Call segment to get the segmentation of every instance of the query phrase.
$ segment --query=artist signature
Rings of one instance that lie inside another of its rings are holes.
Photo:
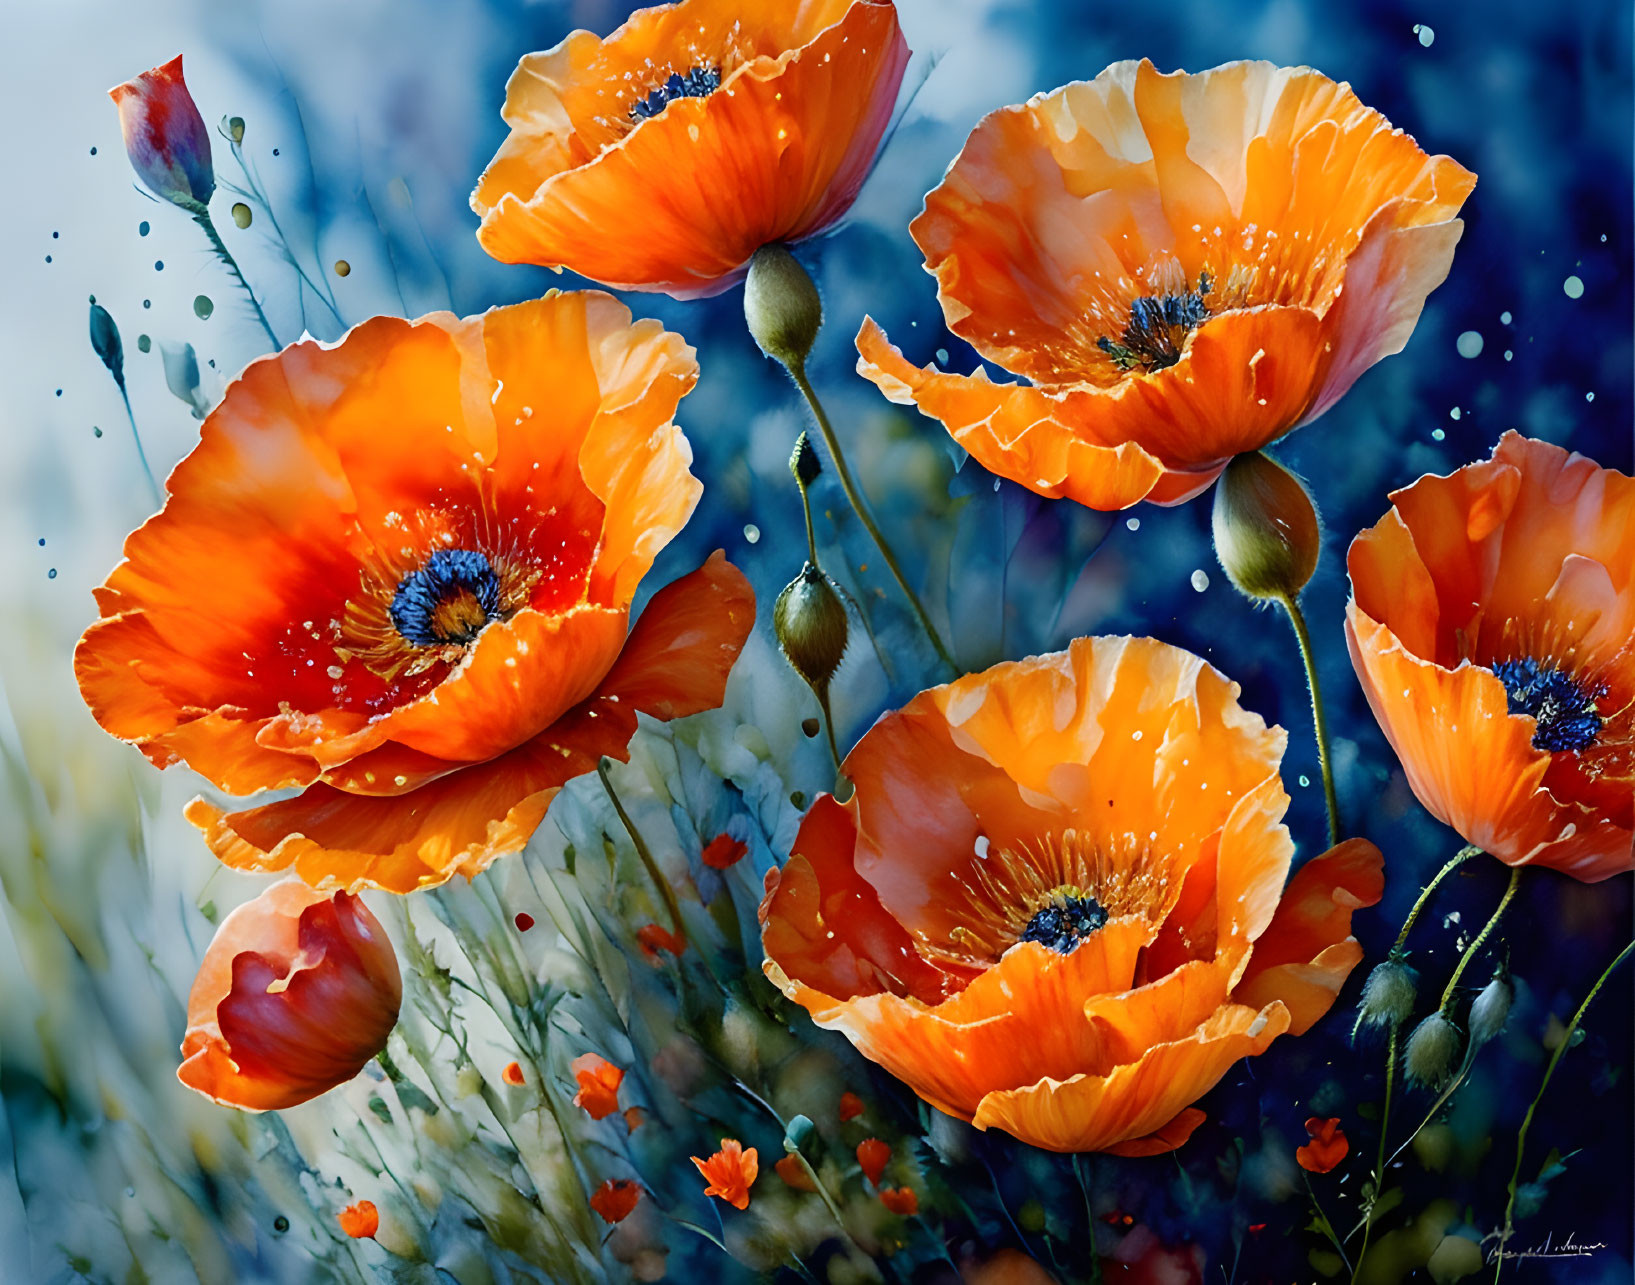
[[[1581,1243],[1575,1240],[1573,1233],[1569,1233],[1565,1241],[1556,1244],[1553,1232],[1547,1234],[1542,1244],[1527,1249],[1512,1249],[1489,1243],[1501,1240],[1501,1232],[1495,1231],[1484,1238],[1483,1245],[1488,1246],[1487,1261],[1492,1262],[1498,1258],[1509,1260],[1585,1258],[1606,1247],[1604,1242]]]

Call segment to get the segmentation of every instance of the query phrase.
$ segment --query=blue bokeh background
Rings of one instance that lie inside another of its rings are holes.
[[[853,373],[852,335],[869,311],[914,360],[970,369],[975,354],[946,331],[906,225],[982,113],[1134,56],[1192,71],[1241,56],[1310,64],[1342,80],[1432,152],[1446,152],[1480,175],[1450,278],[1433,296],[1406,351],[1370,371],[1332,412],[1288,441],[1282,457],[1308,479],[1327,523],[1323,562],[1306,598],[1333,718],[1344,815],[1387,854],[1387,899],[1357,927],[1372,957],[1388,944],[1420,885],[1459,844],[1417,806],[1354,681],[1341,637],[1346,543],[1383,514],[1390,489],[1484,456],[1507,428],[1561,443],[1627,472],[1635,461],[1632,394],[1631,9],[1627,2],[1192,0],[1141,4],[904,0],[917,91],[851,219],[802,253],[823,288],[828,319],[811,367],[881,518],[969,667],[1059,646],[1082,632],[1147,632],[1200,652],[1243,685],[1245,704],[1290,729],[1291,823],[1307,854],[1320,846],[1323,808],[1300,669],[1282,621],[1253,611],[1227,587],[1209,548],[1207,502],[1107,516],[1047,502],[959,461],[937,424],[886,404]],[[477,311],[573,281],[485,257],[465,197],[505,132],[497,111],[517,57],[555,43],[574,25],[609,31],[629,9],[609,2],[284,1],[240,4],[14,0],[0,16],[15,61],[4,86],[12,183],[0,226],[11,303],[4,318],[0,608],[33,635],[0,637],[7,690],[35,682],[57,692],[64,718],[84,719],[66,675],[72,642],[94,614],[89,594],[146,508],[116,392],[85,341],[86,296],[95,294],[123,326],[132,388],[151,456],[166,469],[190,449],[197,423],[163,383],[160,341],[193,343],[209,396],[265,343],[188,222],[134,188],[105,88],[181,50],[204,116],[243,115],[247,149],[307,270],[324,274],[347,324],[376,312]],[[701,353],[702,383],[682,409],[707,499],[652,580],[660,584],[720,545],[752,576],[764,608],[799,566],[805,537],[784,464],[802,415],[789,385],[744,335],[737,291],[697,305],[633,295],[632,307],[683,332]],[[1586,887],[1544,873],[1530,879],[1505,931],[1521,990],[1505,1052],[1478,1066],[1457,1127],[1496,1139],[1490,1158],[1470,1171],[1421,1176],[1490,1223],[1503,1198],[1510,1141],[1543,1066],[1539,1038],[1552,1014],[1563,1018],[1630,933],[1630,879]],[[1627,973],[1609,987],[1534,1128],[1536,1150],[1578,1151],[1527,1229],[1606,1243],[1594,1258],[1527,1266],[1528,1279],[1628,1281],[1631,1255],[1631,985]],[[1338,1019],[1228,1079],[1211,1105],[1212,1124],[1179,1163],[1205,1181],[1236,1136],[1271,1127],[1297,1141],[1318,1092],[1343,1117],[1378,1097],[1380,1054],[1354,1055]],[[856,648],[835,697],[842,728],[852,737],[936,672],[832,483],[823,482],[820,539],[845,553],[842,577],[865,606],[893,669]],[[297,281],[263,226],[233,230],[218,195],[218,217],[283,341],[342,330]],[[1415,958],[1435,978],[1499,897],[1505,872],[1480,862],[1438,904]],[[1229,1265],[1235,1228],[1267,1220],[1240,1202],[1192,1212],[1158,1189],[1144,1215]],[[1282,1223],[1241,1258],[1238,1280],[1289,1280],[1308,1241]],[[1460,356],[1457,336],[1480,334],[1479,355]],[[193,310],[198,293],[217,305],[207,321]]]

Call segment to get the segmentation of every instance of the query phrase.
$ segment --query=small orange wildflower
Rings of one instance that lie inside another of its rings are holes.
[[[816,1187],[800,1158],[792,1154],[787,1154],[774,1163],[774,1170],[783,1182],[792,1189],[810,1193],[816,1191]]]
[[[988,360],[1032,383],[1004,383],[912,365],[867,318],[858,337],[859,370],[891,398],[937,419],[986,468],[1049,497],[1068,497],[1097,510],[1182,502],[1207,488],[1233,456],[1263,447],[1323,413],[1373,364],[1405,346],[1428,295],[1446,276],[1463,226],[1456,216],[1476,177],[1445,156],[1430,157],[1349,89],[1310,69],[1237,61],[1197,74],[1162,74],[1145,61],[1116,63],[1098,76],[996,111],[981,121],[910,229],[933,275],[948,326]]]
[[[838,1111],[839,1120],[843,1123],[847,1122],[862,1115],[866,1109],[863,1101],[857,1094],[848,1090],[840,1096]]]
[[[712,296],[742,278],[748,261],[762,245],[803,240],[831,226],[850,207],[871,167],[894,110],[909,54],[891,0],[823,0],[797,5],[745,4],[738,0],[686,0],[638,10],[606,39],[577,30],[551,50],[525,56],[508,84],[502,115],[512,130],[471,194],[483,248],[500,261],[566,268],[616,288],[667,292],[679,298]]]
[[[1296,1160],[1301,1167],[1313,1173],[1324,1174],[1330,1172],[1340,1164],[1349,1152],[1349,1143],[1338,1118],[1322,1119],[1313,1116],[1305,1122],[1305,1127],[1311,1138],[1310,1142],[1296,1149]]]
[[[526,1083],[525,1075],[518,1061],[510,1061],[502,1070],[502,1079],[506,1084],[516,1087],[520,1087]]]
[[[758,1151],[754,1148],[744,1149],[738,1140],[722,1138],[720,1150],[706,1160],[696,1157],[689,1157],[707,1182],[704,1195],[717,1197],[740,1210],[746,1209],[750,1199],[749,1192],[758,1175]]]
[[[646,1114],[643,1109],[637,1106],[633,1106],[625,1109],[623,1116],[629,1133],[633,1133],[646,1122]]]
[[[618,1110],[618,1092],[625,1074],[624,1070],[593,1052],[587,1052],[575,1058],[570,1065],[579,1087],[572,1104],[581,1108],[595,1120],[600,1120]]]
[[[1442,477],[1428,476],[1391,495],[1392,511],[1353,542],[1347,558],[1354,593],[1346,619],[1347,644],[1363,689],[1421,804],[1465,839],[1509,865],[1541,865],[1592,883],[1635,868],[1635,556],[1635,479],[1563,449],[1510,432],[1501,439],[1491,458]]]
[[[918,1213],[919,1205],[917,1195],[912,1188],[904,1186],[897,1188],[885,1188],[880,1190],[879,1197],[883,1205],[892,1213],[906,1217],[912,1217]]]
[[[608,1224],[618,1223],[631,1214],[640,1200],[642,1189],[638,1183],[624,1179],[608,1179],[590,1196],[589,1205]]]
[[[125,559],[95,593],[100,613],[75,650],[75,678],[99,724],[162,767],[183,761],[230,796],[301,787],[293,797],[232,811],[196,799],[186,811],[218,858],[239,870],[292,870],[312,886],[406,892],[474,874],[527,842],[560,788],[607,756],[625,757],[641,711],[665,720],[716,706],[754,615],[748,581],[719,556],[658,593],[632,625],[631,603],[656,554],[684,527],[702,492],[674,412],[698,376],[692,348],[600,292],[568,292],[470,317],[371,318],[331,345],[306,340],[249,365],[202,425],[198,444],[169,477],[165,507],[125,541]]]
[[[655,923],[651,923],[638,930],[636,937],[644,956],[651,961],[657,961],[663,951],[672,955],[679,956],[686,950],[686,940],[684,936],[670,931]]]
[[[397,1018],[402,994],[400,970],[384,928],[361,900],[341,891],[319,892],[292,878],[275,884],[225,917],[205,953],[188,999],[188,1024],[177,1074],[182,1083],[224,1105],[255,1111],[292,1107],[351,1079],[384,1047]]]
[[[1259,1054],[1282,1033],[1303,1033],[1326,1012],[1363,951],[1349,933],[1353,909],[1376,903],[1384,886],[1379,850],[1355,839],[1309,861],[1290,879],[1293,843],[1281,820],[1289,802],[1277,771],[1287,737],[1238,705],[1238,689],[1198,657],[1150,639],[1084,638],[1062,653],[1005,664],[925,692],[875,723],[842,765],[856,792],[846,804],[823,795],[805,816],[787,864],[769,874],[760,913],[768,976],[785,994],[943,1112],[1051,1150],[1151,1155],[1180,1146],[1204,1116],[1193,1104],[1240,1058]]]
[[[344,1233],[353,1239],[372,1238],[377,1234],[380,1221],[377,1208],[374,1203],[368,1200],[360,1200],[340,1211],[337,1216],[338,1223]]]
[[[748,844],[726,833],[718,835],[702,848],[701,858],[704,864],[712,869],[723,870],[730,868],[748,853]]]
[[[871,1183],[878,1185],[886,1167],[892,1156],[892,1148],[880,1139],[870,1137],[857,1145],[856,1156],[863,1173]]]

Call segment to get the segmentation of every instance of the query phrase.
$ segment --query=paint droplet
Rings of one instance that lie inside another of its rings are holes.
[[[1192,588],[1199,593],[1206,591],[1210,583],[1210,579],[1207,573],[1202,569],[1197,569],[1191,574],[1190,581]]]
[[[1460,420],[1462,413],[1460,408],[1456,406],[1450,410],[1450,418],[1456,421]]]
[[[535,920],[533,916],[526,912],[517,912],[514,917],[515,926],[519,932],[527,932],[535,925]]]
[[[1513,351],[1507,350],[1504,354],[1504,359],[1507,363],[1513,360]]]
[[[1477,331],[1467,331],[1460,334],[1456,342],[1456,347],[1460,356],[1469,359],[1479,356],[1484,346],[1483,336]]]
[[[351,270],[351,265],[346,259],[339,259],[333,264],[333,269],[336,275],[343,278],[349,275]]]
[[[949,352],[944,348],[939,348],[935,354],[935,359],[939,365],[946,366],[949,360]]]
[[[1310,783],[1310,779],[1306,774],[1301,774],[1298,778],[1298,782],[1301,787],[1309,787]]]
[[[152,342],[150,337],[146,334],[139,334],[137,341],[137,347],[141,352],[146,353],[151,351]]]
[[[196,316],[202,320],[208,320],[213,313],[214,307],[213,301],[206,295],[201,294],[196,296],[193,305]]]
[[[1508,310],[1500,314],[1500,318],[1501,324],[1508,326],[1512,323],[1512,315]]]
[[[253,214],[251,207],[243,202],[236,202],[231,208],[231,215],[236,226],[241,229],[247,228],[252,224]]]
[[[96,156],[99,150],[93,145],[90,149],[90,156]]]
[[[55,396],[59,398],[62,396],[63,390],[59,388],[55,390]]]
[[[42,536],[38,541],[39,547],[44,547],[46,543],[46,539]]]
[[[98,426],[93,426],[93,433],[96,438],[101,438],[103,435],[103,431]]]
[[[145,220],[139,223],[138,229],[139,235],[144,237],[148,235],[151,229],[150,223]]]
[[[1587,392],[1585,396],[1586,402],[1594,402],[1595,394],[1592,390],[1591,392]]]
[[[57,578],[58,573],[57,569],[53,567],[48,570],[48,579],[53,579]]]
[[[155,261],[154,267],[156,271],[162,271],[164,268],[164,264],[162,260]]]
[[[151,299],[143,299],[143,305],[144,309],[151,309]]]
[[[803,720],[801,725],[803,733],[808,739],[816,738],[822,728],[817,718],[809,717]]]
[[[60,231],[52,231],[52,239],[60,239]]]
[[[1422,47],[1429,47],[1433,44],[1435,37],[1434,29],[1425,24],[1415,24],[1413,31]]]
[[[1584,290],[1584,283],[1577,275],[1567,277],[1563,284],[1564,293],[1570,298],[1575,299],[1582,297]]]
[[[1431,434],[1433,440],[1440,442],[1444,440],[1446,436],[1445,431],[1440,428],[1435,428]]]
[[[747,524],[743,530],[744,538],[751,544],[758,543],[761,537],[760,529],[755,524]]]
[[[1132,517],[1126,520],[1127,529],[1133,532],[1138,531],[1141,525],[1140,518]]]
[[[280,149],[274,148],[272,150],[272,154],[275,158],[280,155]]]
[[[53,255],[48,254],[43,257],[45,257],[45,261],[48,265],[53,262]]]

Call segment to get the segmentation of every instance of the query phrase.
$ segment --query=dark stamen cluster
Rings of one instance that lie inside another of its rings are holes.
[[[1184,293],[1140,297],[1133,301],[1128,322],[1118,342],[1104,335],[1098,341],[1098,347],[1110,357],[1120,370],[1127,371],[1138,366],[1149,372],[1165,368],[1179,361],[1188,334],[1211,315],[1207,299],[1213,285],[1209,272],[1200,273],[1198,289]]]
[[[632,119],[643,120],[656,116],[674,100],[686,97],[705,97],[717,90],[722,82],[719,68],[694,67],[684,75],[672,73],[663,84],[654,89],[644,98],[632,105],[629,113]]]
[[[1597,700],[1607,694],[1606,686],[1582,684],[1561,669],[1543,666],[1529,657],[1504,661],[1495,665],[1493,671],[1506,688],[1509,714],[1533,716],[1537,724],[1531,745],[1547,752],[1581,750],[1595,743],[1602,729],[1603,720],[1596,707]]]
[[[1060,954],[1069,954],[1087,937],[1102,927],[1108,920],[1107,911],[1092,897],[1061,895],[1036,912],[1019,935],[1018,940],[1037,942]]]
[[[464,645],[474,640],[481,629],[500,612],[500,589],[498,577],[485,554],[466,549],[437,549],[424,565],[404,578],[399,585],[389,609],[391,621],[406,641],[419,646]]]

